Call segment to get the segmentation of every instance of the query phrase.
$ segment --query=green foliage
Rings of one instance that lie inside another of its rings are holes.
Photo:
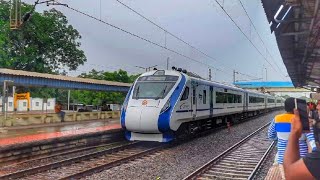
[[[78,31],[68,24],[68,20],[61,12],[54,9],[49,10],[42,13],[34,12],[30,20],[25,23],[17,30],[10,30],[9,24],[10,18],[10,6],[9,1],[4,0],[0,0],[0,68],[6,68],[57,74],[58,73],[63,73],[61,69],[66,67],[70,70],[76,70],[79,65],[83,65],[86,59],[83,51],[79,49],[81,36]],[[89,91],[77,90],[71,92],[71,102],[98,105],[109,103],[122,103],[125,97],[125,93],[113,92],[95,92]],[[93,70],[87,74],[81,74],[80,77],[121,82],[132,83],[139,75],[128,75],[126,71],[121,70],[113,72],[109,72]],[[31,92],[32,97],[48,98],[55,97],[63,103],[67,103],[67,90],[47,88],[36,88],[18,87],[17,92]],[[33,6],[23,3],[21,10],[23,15],[31,10]]]
[[[97,71],[93,69],[88,73],[89,74],[83,73],[80,76],[80,77],[87,78],[103,80],[112,81],[122,82],[127,83],[131,83],[135,81],[135,79],[140,75],[130,75],[130,77],[126,71],[120,69],[119,71],[110,72],[102,71]]]
[[[108,103],[112,103],[121,104],[124,100],[126,94],[118,92],[97,92],[82,90],[78,90],[76,91],[72,91],[71,96],[72,101],[75,103],[81,103],[93,105],[102,105]],[[101,80],[114,81],[128,83],[133,83],[135,80],[139,75],[130,75],[125,71],[120,69],[119,71],[109,72],[101,71],[97,71],[93,69],[87,74],[84,73],[79,76],[85,78],[97,79]]]
[[[59,71],[62,67],[66,67],[70,70],[76,70],[78,66],[84,64],[86,58],[83,51],[79,49],[80,45],[79,39],[81,39],[79,32],[70,25],[69,25],[66,17],[61,12],[54,9],[49,10],[42,13],[34,12],[30,20],[23,24],[21,28],[17,30],[9,30],[9,13],[10,5],[8,1],[0,0],[0,67],[23,70],[40,72],[53,73]],[[21,10],[23,15],[31,10],[32,6],[27,4],[23,4]]]
[[[122,104],[127,93],[115,92],[102,92],[98,91],[80,90],[71,90],[71,103],[73,103],[100,106],[109,103]],[[133,83],[139,75],[128,75],[126,71],[121,70],[112,72],[101,71],[97,71],[93,69],[88,73],[83,73],[78,77],[86,78],[113,81],[129,83]],[[31,92],[31,96],[33,97],[46,98],[50,98],[55,97],[59,101],[65,104],[67,103],[67,98],[68,90],[64,89],[42,88],[23,88],[19,87],[21,88],[16,91],[20,93],[27,92]]]

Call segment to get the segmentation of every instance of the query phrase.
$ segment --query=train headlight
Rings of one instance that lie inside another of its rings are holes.
[[[170,108],[170,99],[168,99],[168,100],[165,104],[161,110],[161,114],[162,113],[166,111]]]

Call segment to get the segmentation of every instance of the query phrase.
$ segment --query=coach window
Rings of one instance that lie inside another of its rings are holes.
[[[224,103],[225,95],[224,93],[220,92],[216,92],[216,103]]]
[[[258,98],[258,103],[264,103],[265,101],[265,99],[263,98]]]
[[[233,94],[229,94],[228,92],[227,97],[227,103],[234,103],[234,95]]]
[[[235,103],[240,103],[240,95],[235,95],[235,100],[236,98]]]
[[[186,87],[183,94],[181,98],[181,101],[186,100],[188,99],[189,91],[189,87]]]
[[[268,103],[274,103],[276,101],[273,99],[268,99]]]
[[[203,104],[206,104],[206,98],[207,100],[206,95],[206,90],[203,90]]]

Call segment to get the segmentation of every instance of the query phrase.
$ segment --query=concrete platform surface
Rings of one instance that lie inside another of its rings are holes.
[[[121,125],[119,124],[119,120],[115,119],[106,119],[108,120],[103,120],[75,122],[70,122],[50,124],[28,126],[14,127],[0,128],[0,147],[16,144],[30,143],[31,142],[64,137],[73,136],[90,133],[109,130],[120,129]]]

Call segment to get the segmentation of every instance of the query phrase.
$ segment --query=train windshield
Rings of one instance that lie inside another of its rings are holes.
[[[138,79],[134,89],[133,95],[133,99],[163,99],[168,93],[172,88],[178,79],[178,76],[143,76],[145,77],[141,77]]]

